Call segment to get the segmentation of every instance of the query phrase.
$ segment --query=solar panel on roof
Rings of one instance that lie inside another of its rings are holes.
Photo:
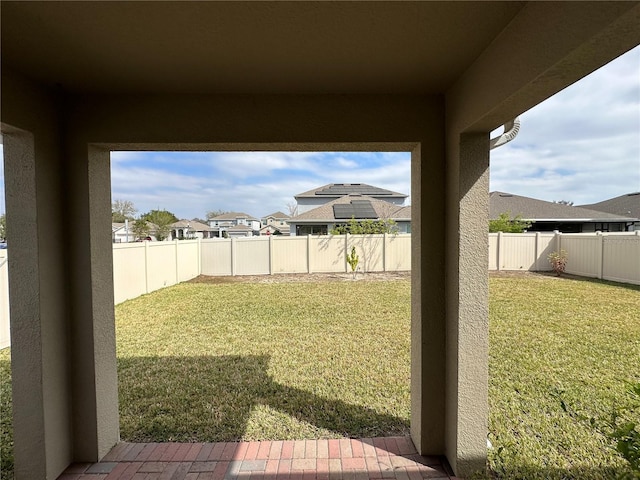
[[[391,195],[394,193],[387,190],[367,185],[359,184],[343,185],[345,184],[335,184],[315,192],[315,195],[346,195],[351,193],[355,194],[380,196],[383,195]]]
[[[377,219],[378,217],[370,201],[364,200],[360,200],[356,201],[353,201],[349,204],[338,204],[333,206],[334,218],[339,219],[350,219],[353,217],[357,219]]]

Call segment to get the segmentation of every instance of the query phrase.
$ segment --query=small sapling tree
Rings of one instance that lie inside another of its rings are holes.
[[[357,270],[356,271],[359,261],[359,257],[356,252],[356,248],[352,247],[350,254],[347,254],[346,258],[347,262],[351,267],[353,278],[354,279],[356,278]]]

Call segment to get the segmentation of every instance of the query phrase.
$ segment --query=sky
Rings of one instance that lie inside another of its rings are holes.
[[[629,52],[521,115],[520,133],[513,141],[491,152],[490,191],[501,191],[551,201],[570,200],[576,205],[594,203],[627,193],[640,191],[640,46]],[[286,213],[296,194],[330,183],[365,183],[410,195],[410,154],[406,152],[357,153],[344,152],[113,152],[111,156],[112,199],[132,201],[140,214],[155,209],[165,209],[184,219],[205,218],[207,211],[218,210],[242,212],[259,218],[278,211]],[[5,211],[4,192],[4,174],[0,161],[0,214]]]

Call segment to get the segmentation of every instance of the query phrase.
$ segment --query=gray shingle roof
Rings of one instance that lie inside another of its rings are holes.
[[[605,212],[613,214],[637,218],[640,218],[640,192],[633,192],[596,203],[578,206],[581,208],[587,208],[593,210]]]
[[[404,219],[402,220],[410,219],[410,207],[405,207],[396,205],[389,202],[364,195],[353,195],[345,195],[318,207],[291,218],[289,223],[327,222],[345,222],[345,219],[336,219],[333,206],[338,205],[350,204],[354,200],[365,200],[370,202],[372,207],[379,218]],[[397,216],[398,212],[401,216]]]
[[[258,220],[258,219],[248,214],[240,212],[228,212],[217,216],[210,219],[208,220],[234,220],[238,218],[245,218],[251,220]]]
[[[632,221],[635,217],[624,216],[573,206],[550,202],[502,192],[490,192],[490,219],[497,219],[499,215],[506,212],[510,212],[512,218],[519,215],[524,220],[539,220],[588,221]]]
[[[271,217],[272,217],[275,219],[288,219],[290,216],[280,211],[278,211],[265,216],[261,217],[265,219]]]
[[[334,198],[352,194],[366,195],[375,198],[379,197],[388,198],[407,198],[408,195],[392,191],[362,183],[332,183],[295,195],[294,198],[315,198],[319,197],[328,198]]]
[[[170,225],[174,228],[185,228],[189,227],[190,230],[197,231],[212,231],[213,229],[207,225],[196,221],[183,219]]]

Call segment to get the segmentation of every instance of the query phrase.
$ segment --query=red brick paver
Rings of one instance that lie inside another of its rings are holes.
[[[197,443],[152,443],[138,444],[122,442],[117,445],[99,463],[82,463],[71,465],[57,480],[143,480],[166,479],[197,480],[358,480],[381,479],[410,480],[456,480],[444,458],[419,456],[409,437],[387,437],[381,438],[280,441]]]

